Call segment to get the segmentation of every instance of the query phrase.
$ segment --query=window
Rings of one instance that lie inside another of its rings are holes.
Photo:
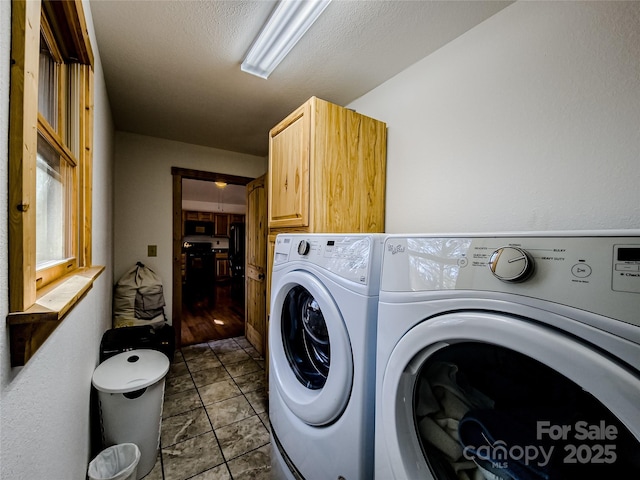
[[[14,356],[14,343],[25,343],[33,350],[33,336],[46,338],[51,331],[51,318],[61,319],[103,269],[91,265],[91,206],[93,111],[93,58],[81,0],[12,1],[11,88],[10,97],[9,154],[9,245],[10,315],[12,363],[23,361]],[[35,327],[28,331],[30,337],[17,339],[20,325],[37,323],[40,317],[48,321],[47,332],[33,333]]]
[[[37,143],[35,204],[36,208],[36,254],[35,258],[36,278],[36,289],[43,287],[84,263],[78,256],[78,244],[77,231],[78,207],[83,205],[78,200],[79,191],[77,170],[82,167],[80,128],[85,121],[86,114],[80,109],[84,95],[83,80],[89,77],[82,72],[90,69],[90,65],[84,65],[68,52],[73,51],[73,44],[66,40],[63,32],[54,32],[50,25],[60,25],[60,19],[49,3],[44,1],[41,15],[38,82],[38,138]]]
[[[38,140],[36,170],[36,269],[41,272],[67,261],[75,256],[75,249],[73,238],[74,201],[75,171],[74,165],[70,162],[39,134]]]

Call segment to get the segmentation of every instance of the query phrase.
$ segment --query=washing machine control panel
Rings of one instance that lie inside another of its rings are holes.
[[[459,236],[440,237],[427,235],[414,237],[393,235],[386,239],[384,251],[380,291],[406,292],[457,290],[483,291],[515,294],[542,300],[555,302],[640,325],[640,231],[632,236],[614,236],[599,232],[593,235],[569,234],[518,236]]]
[[[293,235],[277,235],[274,253],[274,267],[293,261],[299,261],[312,264],[348,280],[365,285],[375,276],[376,282],[379,277],[379,267],[380,257],[374,255],[374,241],[372,235],[358,234],[344,236],[319,234],[297,234]],[[379,247],[375,250],[379,252]]]

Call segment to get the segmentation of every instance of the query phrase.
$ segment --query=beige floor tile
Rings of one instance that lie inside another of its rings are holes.
[[[265,445],[255,450],[251,451],[228,462],[229,468],[232,474],[234,480],[271,480],[270,455],[270,445]]]
[[[196,388],[172,395],[165,395],[163,407],[163,418],[165,418],[192,410],[203,406]]]
[[[206,385],[198,389],[202,401],[205,406],[217,402],[240,395],[241,392],[234,382],[230,380],[221,381]]]
[[[167,447],[185,440],[202,434],[211,431],[212,428],[204,408],[199,408],[187,412],[164,419],[162,423],[161,434],[161,446]]]
[[[206,411],[214,429],[217,429],[247,418],[255,414],[253,409],[243,394],[235,397],[211,404],[206,406]]]
[[[241,347],[246,348],[251,348],[252,346],[251,344],[246,337],[237,337],[233,339],[237,342],[235,343],[239,344]]]
[[[182,348],[181,351],[186,362],[190,359],[198,357],[203,354],[210,350],[208,343],[202,343],[200,344],[192,345]]]
[[[240,389],[244,394],[247,394],[254,391],[266,389],[266,381],[265,374],[264,370],[260,369],[256,371],[248,374],[235,377],[234,380]]]
[[[218,358],[219,358],[223,365],[227,366],[228,365],[242,361],[251,360],[251,358],[242,348],[237,350],[229,351],[227,352],[217,353]]]
[[[171,395],[193,389],[195,387],[191,374],[187,373],[182,375],[177,376],[167,377],[165,381],[165,395]]]
[[[226,464],[223,464],[208,470],[193,477],[189,480],[232,480],[229,470]]]
[[[190,373],[184,360],[179,362],[173,362],[170,366],[169,373],[168,371],[167,378],[171,378],[183,375]]]
[[[248,401],[251,405],[255,412],[259,414],[267,411],[268,405],[268,397],[267,392],[263,389],[247,393],[245,395]]]
[[[224,380],[230,380],[231,377],[225,368],[218,362],[218,366],[197,371],[192,374],[193,380],[195,384],[198,388],[206,385]]]
[[[246,453],[259,447],[269,443],[269,434],[257,415],[218,429],[216,429],[216,435],[220,444],[224,457],[228,461]]]
[[[238,377],[262,370],[261,368],[255,360],[249,358],[235,363],[225,364],[225,367],[231,376],[234,378]]]
[[[260,356],[259,352],[252,346],[249,347],[244,349],[245,351],[251,358],[256,359],[261,359],[265,358],[261,355]]]
[[[182,480],[203,472],[223,463],[224,460],[219,446],[212,431],[162,449],[165,480]]]
[[[186,362],[189,370],[192,374],[201,370],[217,367],[221,366],[221,362],[213,351],[209,349],[198,356],[191,358]]]
[[[243,348],[233,339],[223,339],[225,340],[210,341],[209,344],[210,348],[217,354],[239,350]]]

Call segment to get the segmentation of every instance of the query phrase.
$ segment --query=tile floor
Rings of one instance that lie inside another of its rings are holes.
[[[270,479],[270,442],[264,360],[243,336],[185,347],[177,352],[166,379],[162,426],[160,455],[153,469],[143,480],[249,480]]]

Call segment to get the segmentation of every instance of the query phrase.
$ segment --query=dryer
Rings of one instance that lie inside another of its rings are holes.
[[[383,236],[367,234],[340,235],[332,234],[283,234],[276,236],[271,291],[271,311],[269,329],[269,408],[272,444],[272,468],[275,478],[334,479],[343,478],[351,480],[372,478],[373,472],[375,371],[375,342],[381,256]]]
[[[381,479],[513,479],[638,478],[640,471],[640,231],[606,231],[602,232],[556,232],[473,235],[391,235],[386,238],[382,267],[377,340],[375,477]]]

